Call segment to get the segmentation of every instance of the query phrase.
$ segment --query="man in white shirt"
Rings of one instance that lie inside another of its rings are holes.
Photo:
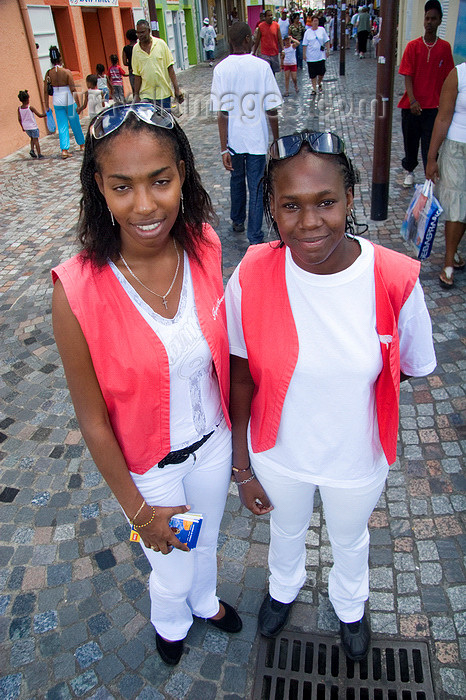
[[[214,70],[211,92],[211,108],[218,112],[218,123],[221,152],[224,167],[231,172],[230,186],[231,204],[230,214],[234,232],[243,232],[246,215],[246,179],[249,192],[249,202],[247,236],[251,245],[263,242],[262,222],[263,214],[261,181],[264,171],[269,138],[267,120],[270,125],[273,139],[278,138],[278,122],[277,107],[282,103],[281,94],[269,64],[250,54],[252,43],[252,33],[248,24],[239,21],[229,28],[229,39],[232,49],[232,54],[220,62]]]
[[[200,31],[200,36],[203,43],[204,50],[206,55],[206,60],[209,61],[209,65],[212,66],[213,65],[214,53],[216,42],[216,33],[214,27],[211,25],[208,16],[203,21],[203,26]]]
[[[278,21],[279,26],[280,28],[282,39],[286,38],[288,34],[289,22],[289,20],[287,16],[287,12],[288,11],[284,10],[281,13],[281,17]]]

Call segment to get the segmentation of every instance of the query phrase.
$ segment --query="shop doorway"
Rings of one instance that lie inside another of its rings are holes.
[[[118,51],[111,9],[106,9],[82,8],[82,15],[85,32],[91,72],[95,72],[97,63],[103,64],[107,71],[110,65],[110,55],[114,53],[118,55]]]

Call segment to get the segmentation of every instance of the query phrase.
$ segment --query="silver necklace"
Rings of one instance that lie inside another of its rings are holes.
[[[433,44],[428,44],[425,40],[423,36],[422,38],[423,42],[426,47],[428,50],[427,63],[429,62],[430,58],[430,53],[433,48],[436,44],[438,40],[438,37],[436,37],[435,42],[434,40]]]
[[[119,254],[120,258],[128,271],[133,278],[145,289],[152,294],[162,299],[165,309],[168,309],[166,298],[171,292],[177,277],[180,265],[180,255],[178,249],[176,245],[175,239],[173,239],[173,242],[177,256],[177,264],[174,276],[170,286],[168,290],[165,294],[161,295],[147,287],[134,273],[131,269],[126,261],[120,252]]]

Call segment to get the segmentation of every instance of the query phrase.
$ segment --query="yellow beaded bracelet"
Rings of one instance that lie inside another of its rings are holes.
[[[154,520],[156,513],[156,508],[152,506],[148,506],[152,509],[152,515],[150,519],[145,523],[140,525],[136,525],[133,521],[133,526],[135,529],[139,529],[143,528],[147,526]]]

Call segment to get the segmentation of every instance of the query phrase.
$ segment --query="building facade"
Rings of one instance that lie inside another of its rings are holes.
[[[160,37],[166,41],[173,54],[177,72],[198,63],[201,48],[198,35],[204,15],[200,16],[200,9],[195,0],[162,0],[154,4],[154,0],[34,0],[30,4],[25,0],[0,0],[0,39],[5,47],[0,57],[0,69],[4,87],[0,110],[0,157],[10,154],[25,144],[27,140],[18,124],[17,111],[19,104],[17,93],[25,89],[29,90],[31,104],[39,110],[43,110],[43,81],[46,71],[50,68],[49,47],[55,45],[59,46],[65,68],[71,69],[78,91],[85,90],[85,76],[96,71],[96,65],[101,62],[108,70],[111,54],[117,54],[121,59],[122,49],[126,42],[125,33],[142,18],[150,20],[149,1],[153,3],[156,11]],[[45,121],[38,119],[41,136],[46,135]],[[222,26],[225,0],[218,0]],[[125,78],[125,93],[130,94],[130,82]]]

